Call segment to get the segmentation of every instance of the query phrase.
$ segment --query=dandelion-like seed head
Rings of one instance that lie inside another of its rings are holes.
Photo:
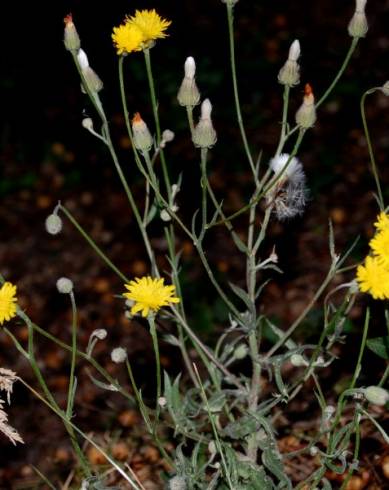
[[[2,325],[5,321],[9,321],[11,319],[16,316],[16,310],[17,312],[16,303],[17,303],[16,292],[17,289],[16,286],[9,282],[5,282],[0,289],[0,324]]]
[[[125,55],[142,49],[143,35],[140,29],[135,25],[127,22],[117,27],[113,27],[112,39],[118,55]]]
[[[366,256],[364,265],[359,265],[357,269],[357,282],[358,282],[360,291],[369,293],[375,299],[385,299],[389,298],[389,270],[385,267],[382,266],[382,264],[377,257]]]
[[[124,286],[129,291],[122,294],[124,297],[135,302],[131,308],[131,314],[141,313],[143,317],[147,317],[151,311],[151,313],[156,313],[162,307],[167,306],[171,303],[179,303],[180,299],[175,296],[175,285],[164,285],[164,278],[153,278],[149,276],[146,276],[141,278],[136,278]]]
[[[136,10],[135,15],[131,17],[126,17],[126,25],[136,27],[141,32],[142,36],[143,47],[146,48],[151,47],[154,41],[158,39],[167,37],[166,30],[172,22],[163,18],[154,10]]]

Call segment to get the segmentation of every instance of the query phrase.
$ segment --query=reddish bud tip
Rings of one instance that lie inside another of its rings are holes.
[[[64,22],[66,25],[69,24],[73,23],[73,17],[71,13],[69,13],[66,17],[65,15]]]
[[[141,116],[139,112],[136,112],[134,115],[133,120],[132,118],[132,123],[134,124],[142,122],[142,120]]]
[[[304,95],[307,96],[313,95],[313,91],[311,86],[308,82],[305,86],[304,91]]]

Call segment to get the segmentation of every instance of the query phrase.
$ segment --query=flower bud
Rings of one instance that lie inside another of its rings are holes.
[[[294,367],[305,367],[309,365],[309,363],[304,359],[302,355],[298,354],[294,354],[290,357],[290,361]]]
[[[139,113],[136,113],[132,120],[133,142],[136,149],[142,151],[149,151],[153,144],[153,139],[149,130],[146,124],[142,119]]]
[[[49,234],[54,235],[59,234],[62,229],[62,220],[56,213],[52,213],[54,214],[49,215],[46,220],[45,223],[46,230]]]
[[[313,126],[316,120],[316,112],[314,96],[310,85],[306,83],[305,89],[305,93],[303,103],[298,110],[295,117],[296,122],[298,126],[303,129],[307,129]]]
[[[217,139],[216,132],[213,127],[211,118],[212,106],[209,99],[205,99],[201,106],[201,116],[199,122],[194,129],[192,137],[192,141],[196,147],[205,148],[210,148],[216,143]]]
[[[278,76],[278,80],[280,84],[285,85],[291,87],[298,84],[300,81],[300,67],[297,61],[300,55],[300,44],[298,40],[295,40],[290,47],[289,52],[288,58],[286,62],[279,72]]]
[[[95,337],[99,339],[100,340],[104,340],[107,336],[107,330],[103,329],[96,329],[92,332],[91,337]]]
[[[90,91],[97,93],[103,88],[103,83],[95,72],[89,65],[88,58],[84,50],[80,49],[77,55],[77,57],[84,80],[87,87]]]
[[[381,91],[383,92],[385,96],[389,96],[389,81],[386,81],[384,85],[381,87]]]
[[[93,131],[94,129],[93,120],[89,117],[87,117],[82,120],[82,126],[89,131]]]
[[[68,14],[64,19],[65,26],[64,35],[64,42],[65,48],[69,51],[78,51],[80,48],[80,39],[74,24],[73,21],[72,14]]]
[[[73,282],[69,279],[65,277],[61,277],[63,278],[58,279],[56,285],[58,292],[60,292],[62,294],[69,294],[72,292],[73,288]]]
[[[184,68],[185,72],[185,75],[180,87],[177,97],[178,101],[181,106],[189,107],[193,107],[199,104],[200,100],[200,95],[195,79],[195,75],[196,67],[195,62],[193,57],[188,57],[185,62]]]
[[[158,400],[158,405],[162,408],[163,408],[167,405],[167,401],[165,397],[159,397]]]
[[[173,140],[175,136],[174,132],[168,129],[162,132],[162,135],[160,145],[159,145],[161,149],[165,148],[166,144],[172,141],[174,141]]]
[[[177,475],[170,479],[168,484],[169,486],[169,490],[185,490],[187,489],[186,480],[184,477]]]
[[[388,391],[380,387],[376,386],[370,386],[365,389],[364,390],[364,394],[367,401],[373,404],[381,406],[385,405],[389,400],[389,395]]]
[[[113,349],[111,353],[111,358],[114,363],[119,364],[125,362],[127,358],[127,353],[125,349],[121,347],[119,347],[114,349]]]
[[[244,359],[247,355],[248,353],[248,349],[246,345],[244,344],[239,344],[235,349],[233,355],[234,358],[238,360]]]
[[[366,37],[365,36],[368,30],[368,26],[366,17],[365,13],[366,1],[368,0],[356,0],[356,8],[353,16],[348,26],[348,31],[350,36],[356,38]]]

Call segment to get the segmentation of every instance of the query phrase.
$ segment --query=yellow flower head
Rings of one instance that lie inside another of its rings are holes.
[[[174,296],[175,292],[175,285],[164,286],[164,278],[153,278],[149,276],[145,276],[147,277],[137,278],[124,286],[128,291],[122,295],[135,303],[134,304],[131,309],[131,314],[135,314],[142,311],[142,317],[147,317],[150,311],[156,313],[162,306],[167,306],[171,303],[179,303],[180,299]]]
[[[378,231],[382,231],[385,229],[389,229],[389,217],[386,213],[382,211],[378,216],[377,218],[377,222],[374,223],[374,225],[377,229]]]
[[[164,32],[171,23],[171,21],[164,19],[154,10],[144,10],[140,11],[136,10],[135,15],[131,17],[127,17],[125,24],[135,26],[142,32],[143,38],[144,47],[149,47],[152,42],[157,39],[164,38],[168,35]]]
[[[377,257],[366,256],[365,264],[357,267],[357,279],[361,292],[368,292],[375,299],[389,299],[389,270],[380,263]]]
[[[385,267],[389,267],[389,227],[384,229],[375,235],[375,237],[371,240],[369,244],[371,248],[373,253],[376,257],[378,262]]]
[[[140,29],[136,25],[128,23],[126,23],[119,26],[113,28],[112,38],[118,55],[130,53],[136,51],[140,51],[142,48],[143,39],[143,35]]]
[[[16,315],[16,304],[17,300],[16,295],[16,286],[9,282],[5,282],[0,289],[0,324],[4,324],[4,321],[8,321]]]

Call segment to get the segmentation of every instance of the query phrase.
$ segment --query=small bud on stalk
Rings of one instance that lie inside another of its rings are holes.
[[[47,217],[45,224],[46,230],[49,234],[53,235],[57,235],[62,229],[62,219],[58,216],[56,212],[53,213]]]
[[[60,292],[62,294],[70,294],[73,290],[73,282],[69,279],[65,277],[59,278],[56,284],[58,292]]]
[[[298,110],[295,117],[298,126],[303,129],[307,129],[312,127],[316,121],[316,114],[315,101],[312,89],[310,85],[306,84],[305,86],[303,103]]]
[[[68,51],[72,51],[77,52],[80,48],[81,44],[80,43],[80,39],[74,24],[73,21],[72,14],[68,14],[64,19],[65,26],[64,35],[64,43],[65,47]]]
[[[386,81],[384,85],[381,88],[381,90],[385,96],[389,96],[389,81]]]
[[[195,61],[193,57],[188,57],[185,62],[184,69],[185,71],[185,75],[179,90],[177,97],[178,101],[181,106],[189,107],[193,107],[199,104],[200,100],[200,95],[195,79],[195,74],[196,68]]]
[[[287,60],[284,65],[281,69],[278,75],[278,80],[280,84],[285,85],[291,87],[298,84],[300,81],[300,67],[297,61],[300,55],[300,44],[298,40],[295,40],[290,47],[289,51],[289,55]]]
[[[133,116],[132,122],[133,140],[135,148],[140,151],[149,151],[153,144],[153,139],[149,130],[146,124],[141,117],[139,113],[135,113],[134,118]]]
[[[367,0],[356,0],[356,8],[353,16],[348,26],[348,31],[350,36],[354,38],[360,38],[365,36],[368,30],[368,25],[365,13],[365,9]]]
[[[385,405],[389,400],[389,395],[388,391],[380,387],[376,386],[368,386],[364,391],[365,398],[371,403],[376,405],[381,406]]]
[[[119,364],[125,362],[127,358],[127,353],[125,349],[121,347],[119,347],[114,349],[113,349],[111,353],[111,359],[114,363]]]
[[[216,143],[217,139],[216,131],[213,127],[211,118],[212,106],[209,99],[205,99],[201,106],[201,116],[199,122],[194,129],[192,137],[193,142],[196,147],[203,148],[210,148]]]
[[[103,82],[101,80],[95,72],[89,65],[88,58],[84,50],[80,49],[77,55],[77,57],[81,70],[83,76],[88,89],[93,92],[97,93],[102,90],[103,86]]]

